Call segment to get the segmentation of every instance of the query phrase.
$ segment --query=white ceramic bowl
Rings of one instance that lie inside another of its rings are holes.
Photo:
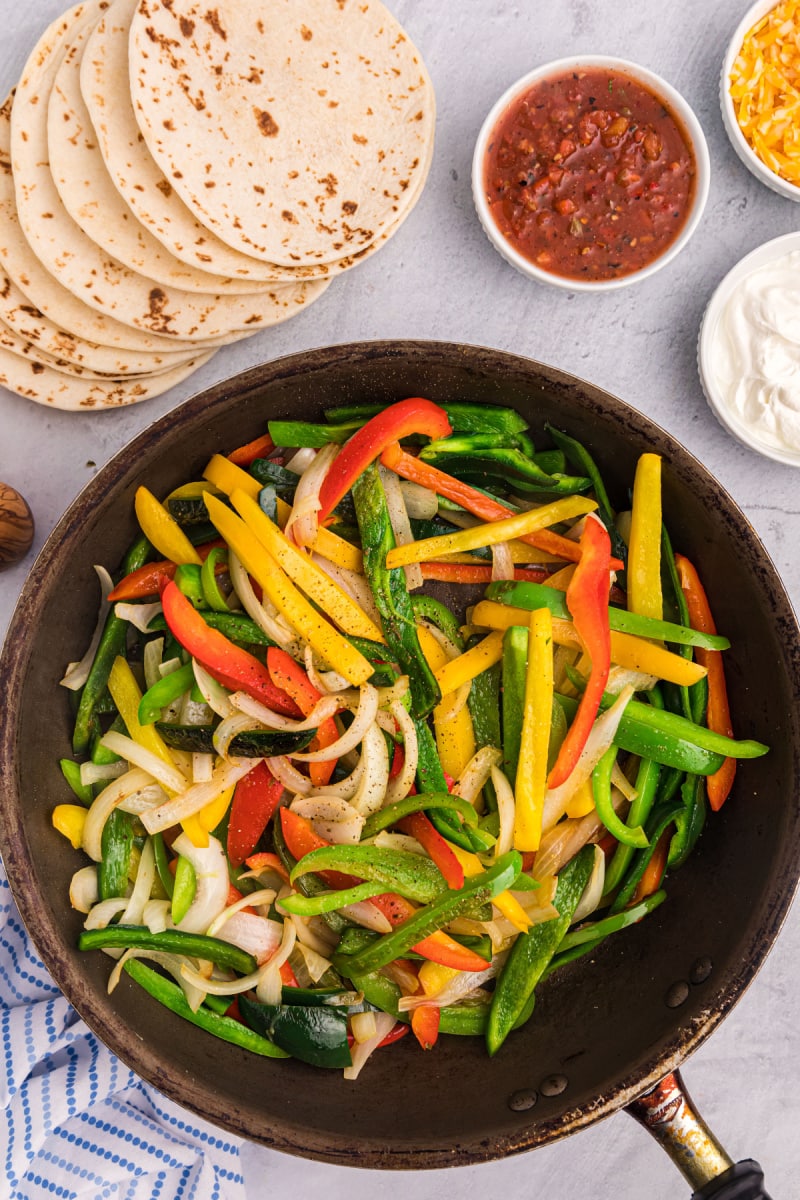
[[[708,195],[710,176],[710,160],[706,142],[700,123],[686,100],[664,79],[647,69],[629,61],[612,56],[582,55],[551,61],[536,68],[519,79],[502,94],[488,114],[478,135],[472,161],[472,188],[475,207],[482,226],[492,244],[507,261],[528,278],[573,292],[604,292],[614,290],[648,278],[667,264],[685,247],[700,221]],[[485,155],[491,135],[507,110],[539,80],[574,70],[589,68],[611,69],[630,76],[664,99],[689,139],[696,163],[695,190],[693,204],[679,236],[659,257],[635,272],[610,280],[588,281],[561,276],[544,270],[518,252],[501,233],[493,218],[485,195],[484,180]]]
[[[800,452],[774,445],[758,436],[727,404],[713,368],[713,349],[726,303],[737,285],[755,270],[791,252],[800,250],[800,232],[793,232],[768,241],[742,258],[720,282],[706,308],[698,337],[698,366],[702,387],[710,407],[724,428],[742,444],[773,460],[800,468]]]
[[[778,0],[759,0],[745,12],[731,39],[723,63],[720,84],[720,104],[724,126],[733,147],[738,156],[756,178],[778,194],[796,202],[800,202],[800,187],[782,178],[762,161],[749,144],[737,122],[734,105],[730,95],[729,83],[731,70],[747,33],[758,21],[776,6]]]

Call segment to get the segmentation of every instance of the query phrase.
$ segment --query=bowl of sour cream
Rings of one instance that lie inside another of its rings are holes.
[[[743,444],[776,461],[800,467],[800,231],[770,240],[747,255],[722,279],[708,304],[699,333],[698,364],[701,381],[708,403],[723,426]]]

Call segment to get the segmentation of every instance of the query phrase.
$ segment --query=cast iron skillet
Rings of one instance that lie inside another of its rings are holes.
[[[670,1072],[701,1043],[737,1001],[762,962],[790,904],[800,864],[800,791],[798,784],[800,645],[797,624],[776,572],[743,514],[692,455],[658,427],[614,397],[555,369],[493,350],[435,342],[377,342],[310,351],[254,368],[197,396],[156,422],[102,469],[61,520],[34,566],[14,616],[0,667],[0,688],[8,715],[0,735],[0,792],[4,814],[0,845],[15,898],[42,959],[85,1021],[123,1061],[171,1098],[226,1129],[274,1148],[335,1163],[377,1168],[428,1168],[485,1161],[545,1144],[630,1104]],[[263,432],[268,417],[317,417],[325,406],[358,401],[389,401],[414,395],[513,405],[527,417],[540,444],[544,421],[555,422],[585,443],[601,465],[616,506],[625,507],[637,456],[646,449],[664,455],[664,507],[675,546],[700,565],[719,626],[733,641],[725,659],[737,729],[772,746],[768,757],[740,767],[733,793],[721,813],[709,820],[696,854],[668,883],[668,900],[652,916],[554,977],[542,988],[535,1018],[490,1061],[479,1039],[445,1038],[433,1053],[421,1054],[410,1038],[375,1056],[356,1085],[301,1063],[264,1061],[188,1028],[126,980],[107,998],[108,959],[75,951],[81,918],[68,907],[68,884],[81,859],[50,826],[51,808],[65,796],[56,760],[70,751],[68,694],[56,685],[67,662],[82,656],[95,621],[97,592],[92,563],[117,564],[134,534],[133,493],[141,482],[160,495],[201,472],[212,451],[227,451]],[[663,1135],[675,1113],[686,1119],[684,1101],[661,1088],[640,1110]],[[696,1187],[730,1165],[725,1155],[702,1167],[684,1123],[682,1169]],[[756,1175],[747,1175],[740,1191],[736,1167],[701,1195],[762,1196]]]

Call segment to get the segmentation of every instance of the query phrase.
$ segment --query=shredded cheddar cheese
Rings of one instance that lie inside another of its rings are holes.
[[[739,126],[750,145],[766,166],[787,181],[800,186],[800,0],[783,0],[752,27],[746,35],[731,72],[730,92]]]

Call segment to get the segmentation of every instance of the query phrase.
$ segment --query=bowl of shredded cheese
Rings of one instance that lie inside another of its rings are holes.
[[[784,197],[800,202],[800,0],[758,0],[743,16],[729,44],[722,70],[720,94],[723,121],[733,146],[740,158],[757,178]]]

